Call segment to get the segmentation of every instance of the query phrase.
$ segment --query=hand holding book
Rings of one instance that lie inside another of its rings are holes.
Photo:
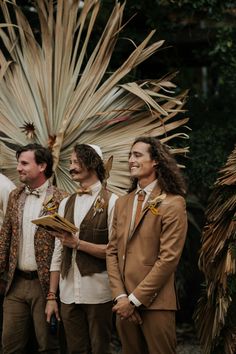
[[[32,224],[33,223],[48,230],[61,231],[65,231],[71,233],[76,233],[78,230],[78,228],[73,224],[63,217],[61,217],[58,213],[54,213],[49,215],[43,216],[37,219],[32,220]]]

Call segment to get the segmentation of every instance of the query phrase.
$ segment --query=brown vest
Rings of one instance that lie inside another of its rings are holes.
[[[108,228],[107,224],[108,212],[108,204],[110,197],[111,193],[103,189],[102,189],[95,200],[95,201],[80,225],[80,230],[79,239],[96,244],[108,244]],[[93,274],[102,272],[106,270],[106,263],[105,259],[100,259],[82,251],[78,250],[76,254],[76,262],[80,272],[82,276],[92,275]],[[63,247],[62,262],[61,270],[62,278],[66,277],[68,273],[69,269],[71,265],[72,249],[67,247]],[[74,223],[74,206],[77,193],[73,193],[69,198],[65,206],[64,217],[71,222]],[[95,214],[94,206],[98,198],[104,199],[104,204],[101,211],[97,210]]]

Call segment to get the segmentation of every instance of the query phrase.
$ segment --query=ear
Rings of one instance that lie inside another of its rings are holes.
[[[47,165],[44,161],[44,163],[42,163],[38,166],[40,166],[40,171],[43,172],[46,170]]]

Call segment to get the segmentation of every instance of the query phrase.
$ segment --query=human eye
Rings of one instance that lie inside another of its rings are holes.
[[[142,156],[142,154],[138,152],[134,152],[134,156],[137,157],[137,158]]]

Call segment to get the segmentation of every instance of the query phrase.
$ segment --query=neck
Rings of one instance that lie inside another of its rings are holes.
[[[31,181],[30,183],[26,183],[27,186],[31,189],[35,189],[41,187],[47,180],[47,178],[42,178],[42,179],[35,181]]]
[[[155,178],[146,178],[139,180],[138,179],[138,183],[141,189],[143,189],[156,180],[156,176]]]
[[[97,176],[93,176],[95,177],[92,177],[89,179],[85,181],[80,182],[80,186],[83,188],[88,188],[95,184],[95,183],[99,182],[99,178],[98,180]]]

